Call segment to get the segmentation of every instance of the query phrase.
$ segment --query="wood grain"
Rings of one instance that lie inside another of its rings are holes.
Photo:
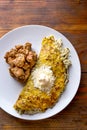
[[[87,10],[87,0],[36,0],[0,0],[0,36],[1,38],[4,34],[13,29],[20,26],[34,24],[38,24],[48,26],[55,29],[65,35],[71,42],[75,48],[77,52],[80,59],[82,70],[82,76],[80,85],[77,93],[75,97],[71,103],[64,110],[58,114],[52,117],[45,120],[37,121],[26,121],[18,119],[9,115],[2,110],[0,108],[0,130],[30,130],[28,129],[35,130],[45,130],[43,129],[52,130],[87,130]]]

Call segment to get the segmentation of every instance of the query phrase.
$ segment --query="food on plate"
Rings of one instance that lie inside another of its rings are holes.
[[[55,40],[54,36],[48,36],[50,37],[45,37],[42,41],[42,46],[40,52],[39,57],[36,63],[36,64],[31,72],[31,73],[26,84],[20,94],[15,104],[14,105],[15,110],[16,110],[21,114],[25,113],[26,114],[33,114],[41,112],[43,112],[49,108],[51,108],[55,105],[59,98],[61,94],[64,90],[68,81],[68,69],[71,63],[71,62],[69,59],[69,55],[70,51],[68,48],[64,48],[63,45],[63,43],[61,39]]]
[[[16,45],[15,48],[13,48],[9,51],[6,53],[4,59],[5,57],[6,61],[10,66],[9,71],[12,77],[16,78],[18,81],[22,82],[26,82],[30,74],[32,68],[35,64],[37,59],[37,55],[36,55],[35,51],[32,51],[31,46],[31,44],[27,42],[28,43],[26,43],[23,45]]]

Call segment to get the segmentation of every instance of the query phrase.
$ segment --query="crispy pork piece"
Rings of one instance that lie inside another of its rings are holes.
[[[14,49],[13,47],[9,52],[6,53],[4,59],[5,57],[6,61],[10,66],[9,71],[11,75],[12,76],[18,80],[18,81],[22,82],[26,82],[29,76],[31,71],[37,60],[37,55],[34,50],[33,52],[31,48],[31,43],[27,43],[29,42],[25,43],[24,45],[16,45]]]

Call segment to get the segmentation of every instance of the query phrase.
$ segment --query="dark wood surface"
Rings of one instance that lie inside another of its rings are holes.
[[[38,24],[48,26],[55,29],[59,31],[67,37],[71,42],[76,49],[79,56],[81,62],[82,72],[82,76],[80,85],[77,93],[75,97],[71,103],[64,110],[58,114],[50,118],[44,120],[38,121],[27,121],[21,120],[11,116],[0,109],[0,130],[30,130],[28,129],[35,130],[46,130],[44,129],[51,130],[87,130],[87,0],[0,0],[0,36],[1,38],[4,34],[13,29],[20,26],[34,24]]]

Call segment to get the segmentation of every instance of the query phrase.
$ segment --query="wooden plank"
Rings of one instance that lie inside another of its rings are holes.
[[[65,2],[65,0],[63,3],[63,0],[61,1],[52,0],[50,1],[46,0],[42,1],[34,0],[36,1],[3,1],[1,0],[0,3],[0,28],[8,28],[6,29],[12,28],[16,26],[21,26],[27,24],[39,24],[46,25],[54,27],[59,30],[87,30],[87,21],[86,8],[87,2],[86,0],[82,1],[80,2],[82,3],[78,4],[77,0],[72,2],[72,1],[70,2],[69,0]],[[55,3],[56,1],[56,5]],[[42,6],[39,6],[40,5]]]

